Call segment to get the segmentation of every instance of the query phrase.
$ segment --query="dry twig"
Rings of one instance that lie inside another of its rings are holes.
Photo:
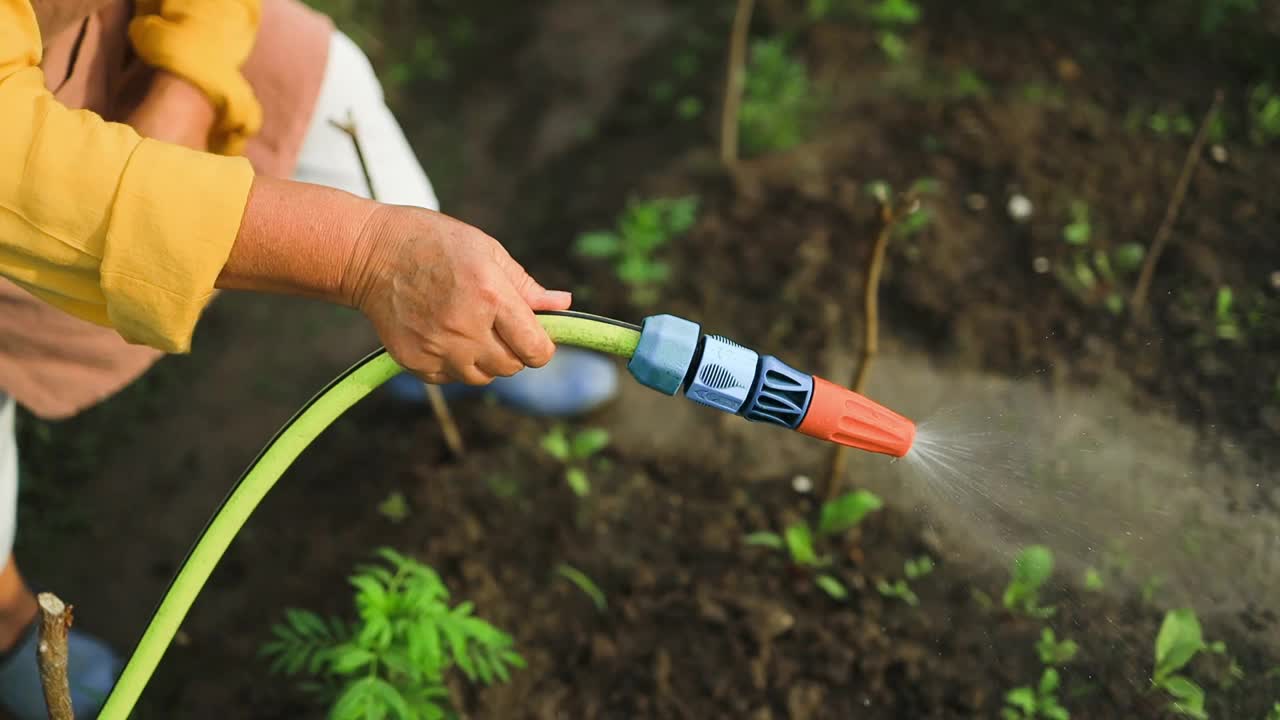
[[[73,621],[72,608],[52,593],[45,592],[38,595],[37,600],[40,612],[38,631],[37,659],[42,687],[50,720],[75,720],[71,699],[67,670],[68,664],[68,633]]]
[[[1185,159],[1164,217],[1157,231],[1150,248],[1146,255],[1129,303],[1132,321],[1140,318],[1145,306],[1155,267],[1170,239],[1173,228],[1189,187],[1190,182],[1202,154],[1208,135],[1209,128],[1223,100],[1223,94],[1220,90],[1215,93],[1214,99],[1202,122]]]
[[[878,301],[879,285],[888,244],[898,221],[917,210],[918,200],[913,193],[906,193],[893,200],[885,193],[877,195],[878,210],[876,238],[868,261],[864,293],[864,312],[863,341],[858,363],[850,386],[855,392],[863,393],[874,360],[878,352],[879,322]],[[833,499],[838,493],[847,463],[847,447],[837,446],[832,453],[827,475],[826,499]]]
[[[440,426],[450,452],[456,457],[461,457],[465,451],[462,435],[440,388],[435,385],[423,383],[434,417]],[[371,199],[378,200],[377,196],[361,141],[358,135],[353,116],[349,114],[347,122],[330,121],[333,126],[347,134],[351,138]]]
[[[726,78],[726,84],[722,112],[720,157],[724,166],[731,167],[737,163],[739,154],[739,115],[745,84],[745,68],[750,25],[754,7],[754,0],[738,0],[730,41]]]

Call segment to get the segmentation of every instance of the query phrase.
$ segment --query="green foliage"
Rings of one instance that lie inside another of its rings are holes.
[[[334,720],[417,719],[441,720],[453,716],[444,677],[455,668],[470,681],[487,685],[508,679],[511,668],[525,667],[509,636],[474,615],[470,602],[449,606],[450,593],[434,570],[389,549],[380,549],[381,564],[361,566],[351,580],[358,619],[351,623],[298,609],[286,609],[284,621],[272,626],[273,639],[261,648],[274,673],[310,678],[302,687],[330,705],[329,717]]]
[[[906,59],[909,51],[909,46],[906,40],[897,32],[890,30],[882,30],[877,36],[877,45],[889,60],[895,63],[899,63]]]
[[[1215,320],[1216,334],[1219,339],[1233,341],[1242,339],[1241,326],[1234,308],[1234,295],[1232,289],[1226,285],[1218,289],[1215,300]]]
[[[1104,582],[1101,574],[1094,568],[1089,568],[1085,570],[1083,583],[1086,590],[1093,592],[1097,592],[1104,589]]]
[[[410,509],[403,493],[396,491],[391,494],[378,505],[378,512],[392,522],[397,524],[404,521],[410,514]]]
[[[1165,616],[1155,642],[1152,682],[1154,686],[1167,692],[1174,700],[1170,707],[1176,713],[1201,720],[1208,717],[1205,711],[1205,694],[1202,688],[1184,675],[1177,674],[1185,668],[1197,654],[1203,651],[1226,653],[1226,647],[1221,643],[1205,644],[1200,623],[1194,611],[1190,609],[1169,610]]]
[[[1206,33],[1212,33],[1217,31],[1227,22],[1236,16],[1251,13],[1256,13],[1259,9],[1259,0],[1203,0],[1200,21],[1201,30]]]
[[[1002,719],[1007,720],[1069,720],[1071,714],[1058,702],[1057,693],[1060,684],[1060,676],[1054,668],[1045,668],[1038,684],[1035,688],[1027,686],[1015,688],[1007,693],[1005,699],[1007,707],[1002,710]]]
[[[818,540],[835,536],[850,530],[861,522],[867,514],[883,507],[883,502],[872,493],[862,490],[847,493],[823,504],[816,531],[806,523],[799,522],[789,525],[782,534],[766,531],[751,533],[744,537],[745,544],[786,552],[791,562],[796,566],[813,572],[831,565],[832,561],[829,555],[820,551],[818,547]],[[847,595],[845,589],[835,577],[825,574],[815,576],[815,583],[835,599],[844,599]]]
[[[1249,108],[1251,123],[1251,135],[1254,142],[1259,145],[1264,145],[1280,137],[1280,94],[1276,93],[1270,85],[1265,83],[1256,87],[1251,94]]]
[[[1170,115],[1162,112],[1152,113],[1148,120],[1148,127],[1158,135],[1176,135],[1190,137],[1195,133],[1195,125],[1191,117],[1184,113]]]
[[[1273,706],[1268,714],[1264,720],[1280,720],[1280,702],[1276,702]]]
[[[1042,663],[1048,666],[1055,665],[1063,665],[1072,661],[1078,653],[1079,647],[1076,642],[1069,640],[1058,641],[1053,630],[1047,627],[1042,630],[1040,639],[1036,642],[1036,649]]]
[[[739,118],[740,133],[744,150],[748,155],[787,149],[804,141],[810,131],[818,108],[805,65],[791,56],[785,38],[773,38],[753,41],[747,69]]]
[[[892,582],[881,580],[877,582],[877,590],[882,596],[899,599],[914,607],[919,604],[919,598],[909,585],[909,581],[914,581],[931,573],[935,567],[932,559],[927,556],[921,556],[917,558],[907,560],[904,564],[904,571],[905,579],[899,579]]]
[[[620,216],[616,230],[587,232],[576,238],[576,252],[581,256],[611,260],[618,278],[630,289],[633,302],[639,305],[650,305],[656,300],[657,290],[670,279],[670,267],[664,262],[655,258],[656,253],[692,227],[696,221],[699,201],[694,195],[680,198],[663,198],[644,201],[632,200]]]
[[[663,79],[655,82],[650,89],[650,98],[653,102],[682,120],[693,120],[703,115],[704,103],[694,92],[703,61],[694,48],[687,48],[672,54],[670,60],[670,75]]]
[[[556,569],[556,573],[573,584],[591,599],[597,610],[603,612],[607,607],[607,600],[605,594],[595,582],[587,575],[581,571],[567,564],[559,564]]]
[[[1092,226],[1089,219],[1089,205],[1081,201],[1074,201],[1070,208],[1071,222],[1063,229],[1063,239],[1068,245],[1083,246],[1089,244],[1092,234]]]
[[[1032,545],[1022,550],[1014,560],[1011,571],[1011,581],[1004,592],[1002,601],[1006,609],[1022,612],[1034,617],[1050,617],[1054,612],[1053,608],[1040,606],[1039,592],[1053,572],[1054,562],[1052,551],[1042,545]]]
[[[586,468],[587,462],[607,447],[610,439],[607,431],[599,428],[587,428],[570,436],[562,425],[556,425],[541,440],[542,449],[565,467],[565,478],[568,485],[578,497],[584,497],[590,493],[590,483]]]
[[[1127,294],[1124,289],[1125,280],[1140,268],[1146,248],[1137,242],[1121,243],[1108,251],[1089,247],[1094,238],[1095,230],[1090,218],[1089,206],[1080,200],[1071,203],[1070,214],[1071,220],[1063,229],[1063,241],[1073,248],[1067,259],[1056,268],[1056,274],[1062,285],[1087,304],[1100,302],[1113,314],[1117,315],[1124,311]]]

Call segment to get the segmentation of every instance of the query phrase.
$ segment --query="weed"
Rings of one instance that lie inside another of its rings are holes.
[[[1234,307],[1234,295],[1232,289],[1226,285],[1218,289],[1215,300],[1215,321],[1216,335],[1219,339],[1231,341],[1240,340],[1242,336],[1241,329]]]
[[[587,428],[570,436],[562,425],[556,425],[541,440],[541,448],[565,467],[565,480],[574,493],[580,497],[584,497],[590,493],[590,482],[586,469],[587,462],[609,445],[609,435],[606,430],[598,428]]]
[[[672,240],[689,230],[697,220],[698,198],[690,196],[679,198],[667,198],[630,202],[619,218],[616,230],[584,233],[577,238],[575,251],[582,256],[612,260],[617,277],[630,288],[633,302],[640,305],[648,305],[656,300],[657,289],[670,278],[670,267],[665,263],[655,258],[655,254]]]
[[[816,573],[815,582],[822,590],[835,599],[842,600],[848,595],[846,589],[834,576],[818,571],[831,565],[831,559],[827,554],[819,552],[815,539],[839,535],[855,527],[870,513],[884,506],[879,497],[867,491],[860,490],[847,493],[822,505],[816,533],[808,524],[801,522],[787,526],[782,535],[767,531],[751,533],[744,538],[745,544],[779,550],[785,550],[794,566]]]
[[[1045,627],[1042,631],[1040,639],[1036,642],[1036,652],[1045,666],[1064,665],[1071,662],[1078,653],[1079,647],[1077,643],[1071,640],[1058,641],[1055,632],[1050,628]]]
[[[1002,602],[1006,609],[1022,612],[1033,617],[1045,618],[1050,616],[1056,611],[1051,607],[1041,607],[1039,598],[1040,590],[1053,573],[1054,561],[1052,551],[1042,545],[1033,545],[1023,549],[1013,561],[1011,572],[1011,580],[1003,595]]]
[[[1057,693],[1060,684],[1060,676],[1054,668],[1045,668],[1038,684],[1035,688],[1027,686],[1015,688],[1007,693],[1005,699],[1007,707],[1002,710],[1002,719],[1007,720],[1069,720],[1071,714],[1058,702]]]
[[[809,134],[817,108],[806,68],[803,63],[791,57],[785,38],[756,40],[752,45],[739,116],[740,131],[745,153],[755,154],[786,149],[801,143]]]
[[[591,578],[581,571],[567,564],[559,564],[556,569],[556,573],[573,584],[591,599],[597,610],[603,612],[607,607],[607,602],[605,594]]]
[[[1189,608],[1167,611],[1156,639],[1152,680],[1154,686],[1164,691],[1175,699],[1169,708],[1179,714],[1198,719],[1208,718],[1204,709],[1205,693],[1201,687],[1185,676],[1176,674],[1185,668],[1196,655],[1203,651],[1225,654],[1226,646],[1220,642],[1205,644],[1200,623],[1194,611]]]
[[[487,685],[508,679],[510,669],[525,666],[510,637],[474,615],[470,602],[451,606],[449,592],[434,570],[391,550],[383,548],[377,552],[383,563],[359,567],[350,581],[355,589],[354,602],[359,619],[352,623],[297,609],[286,610],[284,622],[272,626],[273,640],[262,646],[262,654],[271,659],[271,671],[291,676],[310,676],[302,687],[330,705],[329,717],[339,720],[375,718],[419,718],[438,720],[453,716],[445,675],[456,667],[470,681]]]
[[[1270,85],[1265,83],[1256,87],[1251,94],[1249,107],[1250,115],[1252,122],[1251,133],[1253,141],[1259,145],[1267,144],[1280,136],[1280,94],[1276,93]]]
[[[899,579],[891,583],[885,580],[880,580],[877,584],[877,590],[882,596],[900,599],[913,607],[919,605],[919,599],[908,583],[923,577],[933,572],[934,566],[932,559],[927,556],[921,556],[914,559],[907,560],[904,564],[904,571],[905,579]]]
[[[392,522],[397,524],[404,521],[410,514],[410,508],[402,492],[394,491],[378,505],[378,512],[383,516]]]
[[[1081,201],[1074,201],[1070,208],[1070,222],[1062,229],[1063,242],[1073,248],[1067,260],[1058,266],[1056,272],[1060,283],[1084,302],[1091,304],[1100,302],[1113,314],[1119,315],[1125,309],[1126,295],[1123,282],[1140,268],[1146,249],[1139,243],[1121,243],[1109,251],[1089,247],[1094,238],[1094,226],[1091,220],[1089,206]]]

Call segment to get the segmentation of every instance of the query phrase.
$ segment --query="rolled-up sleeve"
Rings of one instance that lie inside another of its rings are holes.
[[[29,0],[0,0],[0,274],[63,310],[90,321],[115,328],[126,340],[171,352],[189,351],[192,332],[234,243],[254,177],[248,160],[203,153],[143,138],[126,125],[106,122],[89,111],[67,109],[47,91],[40,68],[41,40]]]

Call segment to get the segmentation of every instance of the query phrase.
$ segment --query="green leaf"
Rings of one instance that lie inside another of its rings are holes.
[[[1045,720],[1070,720],[1070,715],[1068,711],[1058,703],[1056,699],[1052,698],[1043,698],[1040,706],[1039,712]]]
[[[333,672],[343,675],[350,675],[372,663],[376,658],[375,654],[359,646],[347,645],[335,649],[333,660],[331,665]]]
[[[585,497],[590,494],[591,488],[589,479],[586,473],[581,468],[573,467],[567,469],[565,473],[566,482],[574,493],[579,497]]]
[[[578,254],[586,257],[599,258],[608,258],[616,256],[621,251],[622,241],[618,235],[612,232],[604,231],[584,233],[577,238],[575,245],[575,249]]]
[[[568,462],[571,457],[571,450],[569,442],[562,427],[556,426],[541,439],[540,444],[543,449],[552,457],[561,462]]]
[[[884,24],[900,24],[907,25],[916,23],[920,18],[920,8],[910,0],[880,0],[871,7],[869,13],[874,21]]]
[[[672,236],[678,236],[692,227],[696,221],[699,205],[699,199],[695,196],[688,196],[671,200],[667,208],[667,229]]]
[[[883,507],[883,503],[879,497],[872,493],[864,490],[857,490],[823,504],[818,528],[818,532],[823,535],[839,534],[859,524],[867,514]]]
[[[607,447],[610,441],[610,436],[607,430],[600,428],[588,428],[576,434],[572,444],[572,457],[580,460],[589,458]]]
[[[1052,668],[1046,668],[1041,677],[1038,688],[1039,694],[1043,696],[1053,695],[1057,690],[1060,684],[1060,677],[1058,671]]]
[[[808,567],[813,567],[820,564],[813,545],[812,535],[808,527],[800,522],[786,528],[784,537],[787,548],[793,561],[798,565]]]
[[[1204,709],[1205,696],[1203,689],[1186,677],[1175,675],[1165,679],[1161,685],[1176,700],[1171,705],[1171,709],[1178,713],[1192,718],[1203,719],[1208,717]]]
[[[1216,314],[1219,320],[1230,317],[1233,304],[1233,292],[1230,287],[1224,286],[1219,288],[1215,299]]]
[[[755,546],[766,547],[774,549],[783,549],[784,545],[783,538],[776,533],[764,531],[752,533],[744,537],[744,542],[749,545]]]
[[[1084,579],[1084,586],[1086,590],[1097,592],[1103,590],[1104,584],[1101,574],[1095,568],[1089,568],[1085,570]]]
[[[603,612],[607,607],[607,602],[605,594],[591,578],[579,570],[567,564],[559,564],[556,569],[556,573],[568,580],[588,596],[599,611]]]
[[[1200,651],[1205,648],[1200,624],[1194,610],[1188,609],[1169,610],[1165,617],[1156,639],[1154,676],[1157,681],[1181,669]]]
[[[406,519],[410,513],[408,504],[403,493],[397,491],[392,493],[378,505],[378,512],[389,520],[394,523],[399,523]]]
[[[815,579],[816,584],[831,597],[837,600],[843,600],[847,598],[847,591],[841,582],[833,576],[826,574],[820,574]]]
[[[1119,271],[1127,273],[1137,270],[1140,266],[1145,255],[1145,248],[1142,244],[1130,242],[1118,245],[1113,252],[1113,257],[1115,264]]]
[[[1029,687],[1019,687],[1007,692],[1006,697],[1006,703],[1013,706],[1024,713],[1027,717],[1033,717],[1037,706],[1037,701],[1035,693],[1033,689]]]

